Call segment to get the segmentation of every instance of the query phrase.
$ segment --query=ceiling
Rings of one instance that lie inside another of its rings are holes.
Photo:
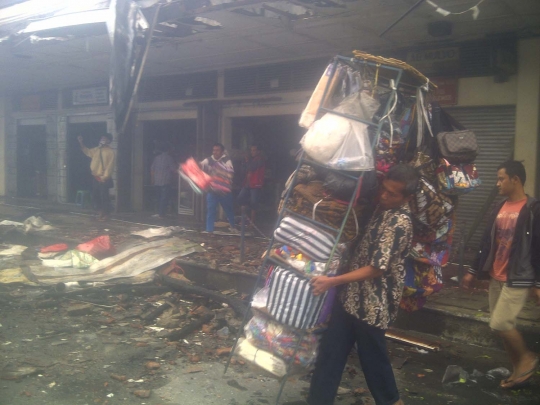
[[[461,15],[440,15],[428,2],[421,5],[381,38],[379,34],[410,8],[418,0],[304,0],[282,1],[236,0],[177,0],[163,5],[158,20],[170,22],[165,26],[158,25],[156,37],[152,44],[144,74],[150,76],[210,70],[332,55],[358,49],[376,53],[403,47],[461,41],[509,34],[525,37],[540,35],[540,0],[486,0],[479,6],[480,14],[474,21],[471,11]],[[56,30],[54,39],[34,41],[27,34],[12,36],[0,44],[0,92],[31,92],[56,88],[108,82],[110,44],[105,25],[102,23],[67,29],[63,33]],[[443,38],[433,38],[427,32],[428,23],[447,19],[453,23],[453,33]],[[432,0],[442,8],[452,12],[463,11],[477,4],[479,0]],[[7,28],[1,24],[3,11],[8,8],[0,8],[0,31]],[[15,3],[15,0],[0,1],[0,7]],[[198,16],[209,20],[194,21]]]

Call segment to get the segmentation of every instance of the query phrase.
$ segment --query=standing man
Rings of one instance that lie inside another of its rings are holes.
[[[497,205],[488,223],[476,262],[462,280],[462,286],[468,289],[475,276],[481,279],[491,279],[489,288],[490,326],[502,339],[513,366],[513,372],[509,378],[501,381],[500,386],[506,389],[517,389],[526,384],[538,368],[539,358],[527,348],[522,336],[516,328],[516,319],[526,302],[531,291],[540,306],[540,201],[526,195],[524,191],[526,172],[522,163],[517,161],[507,161],[499,166],[497,174],[499,194],[508,198]]]
[[[155,157],[151,166],[151,175],[152,185],[154,185],[158,191],[159,201],[158,215],[160,219],[165,219],[165,215],[171,192],[171,184],[174,178],[174,173],[178,170],[176,162],[170,154],[167,144],[161,144],[157,146],[160,154]]]
[[[222,206],[230,225],[230,232],[236,234],[238,233],[235,227],[235,221],[233,203],[233,197],[231,191],[232,181],[234,174],[234,170],[231,159],[225,153],[225,148],[222,144],[216,143],[213,147],[211,156],[205,159],[200,163],[202,170],[212,177],[212,190],[207,193],[207,217],[205,234],[214,232],[214,225],[217,213],[218,203]]]
[[[413,231],[408,202],[416,191],[418,180],[415,170],[409,166],[401,164],[390,169],[380,187],[378,204],[369,222],[367,229],[352,258],[349,272],[335,277],[318,276],[311,280],[315,296],[321,294],[332,287],[343,286],[337,297],[328,328],[322,338],[320,349],[312,378],[308,400],[309,405],[333,405],[350,351],[356,342],[361,366],[369,389],[377,405],[402,405],[386,347],[385,332],[391,322],[396,318],[404,286],[405,270],[404,261],[409,252]]]
[[[91,158],[90,167],[91,172],[94,178],[93,183],[92,198],[98,213],[98,220],[103,221],[108,219],[110,215],[110,211],[111,207],[110,202],[109,189],[113,187],[112,175],[115,163],[115,154],[110,145],[112,138],[112,134],[106,134],[101,137],[98,147],[89,149],[84,145],[82,136],[78,136],[78,140],[83,153]]]
[[[262,188],[264,183],[265,169],[265,160],[258,146],[254,145],[250,147],[250,155],[246,161],[246,169],[247,173],[241,190],[238,196],[238,201],[242,207],[248,206],[251,210],[251,224],[254,225],[255,221],[256,211],[259,201]]]

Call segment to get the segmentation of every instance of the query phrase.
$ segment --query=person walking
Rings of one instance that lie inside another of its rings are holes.
[[[158,190],[159,202],[158,215],[159,219],[165,219],[166,211],[169,202],[171,191],[171,184],[174,179],[174,173],[179,169],[174,159],[169,152],[169,148],[167,144],[161,144],[157,146],[160,154],[155,157],[151,166],[151,175],[152,185]]]
[[[255,224],[256,211],[258,207],[260,196],[264,182],[265,170],[265,160],[258,146],[254,145],[250,147],[250,155],[246,160],[246,176],[237,200],[242,207],[249,207],[251,211],[251,226]]]
[[[103,221],[109,219],[111,208],[109,190],[114,186],[112,178],[115,162],[115,154],[110,145],[112,138],[112,134],[105,134],[100,139],[98,147],[92,148],[87,148],[84,144],[82,136],[78,136],[78,140],[83,153],[91,158],[90,164],[90,168],[93,178],[92,196],[94,205],[98,211],[98,220]]]
[[[540,201],[525,194],[524,187],[526,179],[526,170],[520,161],[506,161],[499,166],[497,174],[497,185],[500,195],[507,198],[496,206],[488,222],[475,263],[462,278],[461,284],[465,289],[469,289],[474,279],[490,279],[489,290],[490,328],[501,337],[513,367],[513,371],[510,377],[501,381],[500,386],[506,389],[517,389],[527,384],[539,366],[539,357],[528,349],[522,336],[516,328],[516,319],[528,299],[531,291],[540,306]]]
[[[378,203],[365,232],[353,256],[347,273],[333,277],[320,276],[311,278],[315,296],[321,294],[333,287],[343,286],[337,295],[329,325],[322,338],[319,352],[311,382],[308,400],[309,405],[332,405],[336,396],[348,356],[355,343],[364,375],[369,389],[377,405],[402,405],[386,346],[385,333],[391,322],[396,318],[404,286],[405,272],[404,261],[411,247],[413,232],[412,222],[408,203],[416,191],[418,180],[417,172],[411,167],[401,164],[390,169],[379,190]]]
[[[213,189],[207,193],[207,207],[206,226],[205,233],[213,233],[215,221],[219,204],[221,205],[228,219],[231,233],[237,234],[238,232],[235,226],[233,199],[231,191],[232,181],[234,174],[234,169],[231,159],[226,155],[224,146],[217,142],[213,147],[211,156],[203,160],[200,164],[203,171],[210,175],[213,179]]]

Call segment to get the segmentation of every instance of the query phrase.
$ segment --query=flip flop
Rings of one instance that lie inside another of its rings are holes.
[[[526,372],[522,373],[513,380],[503,380],[500,386],[504,389],[518,389],[522,388],[530,383],[530,380],[538,367],[540,359],[537,357],[532,368]],[[519,379],[524,377],[528,377],[521,381],[515,382],[515,380]]]

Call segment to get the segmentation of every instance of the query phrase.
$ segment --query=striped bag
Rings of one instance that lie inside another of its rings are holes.
[[[274,232],[275,240],[301,252],[311,259],[321,262],[327,262],[330,258],[333,247],[336,242],[336,238],[330,234],[324,231],[312,224],[306,221],[291,217],[284,217],[278,227]]]
[[[300,329],[310,329],[316,325],[320,315],[327,293],[317,296],[313,296],[313,290],[308,279],[300,277],[292,271],[277,267],[274,271],[270,280],[267,310],[272,317],[279,322]]]

